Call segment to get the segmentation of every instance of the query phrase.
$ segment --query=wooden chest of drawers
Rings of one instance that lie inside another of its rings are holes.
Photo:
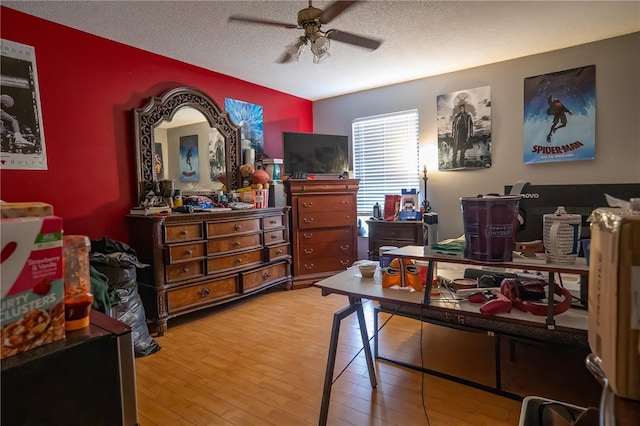
[[[401,247],[409,245],[415,245],[422,246],[424,241],[423,238],[422,221],[391,221],[370,220],[366,221],[369,232],[368,258],[371,260],[379,260],[379,248],[383,246],[390,246]]]
[[[289,179],[284,182],[288,203],[291,207],[291,236],[293,263],[293,288],[304,287],[348,268],[357,258],[357,205],[356,198],[359,181],[347,179],[321,179],[315,180]]]
[[[138,283],[147,318],[159,335],[165,334],[168,319],[187,313],[238,299],[276,285],[283,285],[290,289],[292,283],[289,223],[289,207],[204,213],[176,214],[165,217],[127,215],[127,221],[130,233],[130,244],[136,251],[139,260],[152,266],[138,271]]]

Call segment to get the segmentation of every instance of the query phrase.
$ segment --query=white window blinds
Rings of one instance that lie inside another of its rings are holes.
[[[419,189],[419,150],[418,127],[419,123],[417,109],[389,114],[355,119],[352,124],[354,161],[354,176],[361,180],[357,198],[358,215],[371,216],[373,206],[377,201],[383,209],[385,194],[401,194],[401,190],[407,188],[414,188]]]

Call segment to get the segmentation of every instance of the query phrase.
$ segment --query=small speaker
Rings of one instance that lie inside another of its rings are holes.
[[[270,183],[269,190],[269,196],[268,207],[284,207],[287,205],[284,187],[282,181],[274,181]]]

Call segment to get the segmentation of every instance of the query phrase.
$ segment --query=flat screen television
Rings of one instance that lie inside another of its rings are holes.
[[[341,175],[350,169],[349,142],[348,136],[297,132],[283,132],[283,165],[284,173],[289,175],[298,172],[303,172],[309,175]]]

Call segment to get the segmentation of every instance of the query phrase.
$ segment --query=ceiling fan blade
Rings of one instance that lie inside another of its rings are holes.
[[[326,7],[320,16],[319,19],[322,24],[326,24],[328,23],[342,13],[347,9],[359,1],[335,1],[335,2]]]
[[[362,47],[373,50],[377,49],[382,43],[382,41],[370,38],[365,37],[350,33],[333,29],[326,32],[326,37],[330,39]]]
[[[274,26],[291,29],[295,29],[299,27],[295,24],[291,24],[277,21],[267,20],[249,17],[237,15],[233,15],[228,18],[227,22],[235,21],[239,22],[243,22],[259,24],[264,25]]]

